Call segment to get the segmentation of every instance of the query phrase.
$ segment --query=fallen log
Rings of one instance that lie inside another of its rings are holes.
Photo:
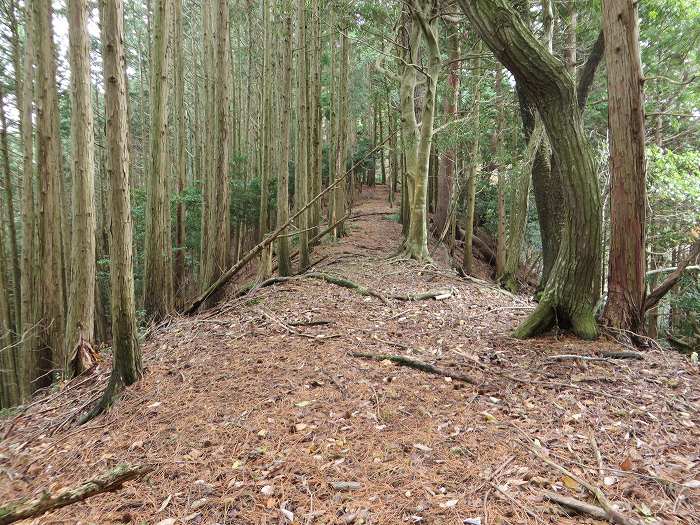
[[[119,490],[125,482],[139,478],[151,471],[152,467],[122,464],[94,478],[88,480],[75,487],[63,489],[53,495],[45,490],[39,498],[25,498],[13,501],[0,506],[0,525],[6,525],[24,519],[34,517],[59,508],[84,500],[97,494]]]
[[[404,366],[425,372],[441,376],[450,378],[454,380],[474,385],[480,384],[476,379],[459,373],[446,370],[436,367],[425,362],[404,356],[389,354],[379,354],[360,352],[350,352],[350,356],[377,361],[383,361],[387,360],[395,363],[399,365]]]

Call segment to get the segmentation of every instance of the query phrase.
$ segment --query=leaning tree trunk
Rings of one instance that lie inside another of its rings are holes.
[[[603,316],[604,323],[615,328],[636,332],[642,327],[645,286],[646,255],[645,251],[646,191],[644,107],[643,96],[643,77],[639,44],[639,28],[637,4],[626,0],[603,0],[603,26],[606,43],[605,52],[607,72],[610,142],[611,199],[610,212],[611,227],[607,301]]]
[[[516,337],[529,337],[549,329],[556,322],[571,326],[576,334],[584,338],[593,338],[598,334],[594,316],[594,299],[591,294],[600,261],[600,198],[591,149],[584,132],[581,114],[578,109],[575,84],[563,63],[551,55],[526,26],[506,0],[459,0],[460,5],[482,38],[499,60],[509,69],[528,97],[536,104],[562,173],[562,188],[567,212],[563,227],[561,244],[552,271],[537,308],[515,332]]]
[[[111,193],[111,211],[112,225],[110,232],[112,341],[113,365],[108,387],[101,399],[90,415],[96,415],[112,404],[120,390],[138,380],[142,374],[142,360],[137,337],[132,254],[132,223],[130,203],[128,131],[126,85],[124,72],[126,65],[124,50],[123,0],[100,0],[101,33],[105,97],[107,164],[107,169]]]
[[[84,363],[78,354],[90,349],[94,336],[95,288],[96,269],[95,252],[96,220],[94,177],[94,124],[91,94],[89,35],[87,29],[89,11],[87,0],[69,0],[69,23],[72,107],[71,122],[71,134],[73,145],[73,206],[70,280],[64,349],[64,375],[69,378],[84,372]]]

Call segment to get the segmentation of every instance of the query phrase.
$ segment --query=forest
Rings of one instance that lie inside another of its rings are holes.
[[[0,523],[237,523],[690,524],[700,522],[700,6],[696,0],[244,0],[0,0]]]

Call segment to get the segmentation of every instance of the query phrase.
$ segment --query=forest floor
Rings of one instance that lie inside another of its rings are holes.
[[[549,491],[598,504],[576,478],[597,486],[625,516],[648,523],[700,524],[700,372],[684,357],[671,351],[647,350],[642,360],[604,358],[605,353],[626,350],[608,341],[583,342],[561,333],[522,342],[508,335],[534,305],[527,297],[508,295],[487,282],[463,280],[446,263],[438,248],[433,266],[392,258],[402,235],[381,189],[361,194],[355,213],[388,212],[351,221],[347,238],[318,246],[313,255],[314,270],[353,280],[381,293],[381,299],[315,279],[302,277],[235,297],[235,286],[217,307],[192,317],[179,317],[151,333],[143,348],[146,370],[144,380],[130,388],[111,411],[79,428],[72,421],[104,388],[110,368],[107,356],[92,373],[48,393],[19,417],[5,420],[0,447],[0,501],[74,485],[121,462],[153,466],[153,472],[113,493],[99,495],[25,523],[272,524],[402,524],[564,524],[601,523],[588,516],[571,514],[543,496]],[[383,361],[374,361],[352,356],[352,352],[402,354],[473,378],[477,386]],[[440,300],[402,301],[389,296],[440,289],[448,291]],[[599,358],[587,360],[552,357],[572,354]],[[566,467],[575,477],[564,475],[552,463]]]

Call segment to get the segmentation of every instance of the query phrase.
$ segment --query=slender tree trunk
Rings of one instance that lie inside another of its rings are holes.
[[[14,309],[14,317],[15,321],[12,325],[16,328],[20,326],[21,312],[21,276],[15,219],[14,194],[11,174],[9,148],[7,137],[7,122],[4,105],[4,94],[0,86],[0,149],[2,149],[5,190],[7,222],[9,231],[10,242],[13,283]]]
[[[290,97],[292,93],[292,16],[286,16],[284,22],[284,47],[282,64],[281,109],[281,154],[279,160],[277,186],[277,226],[284,224],[289,220],[289,201],[288,188],[290,145],[289,131],[290,127]],[[278,271],[280,276],[287,276],[291,274],[289,240],[285,232],[278,238],[277,245]]]
[[[176,119],[177,127],[176,147],[177,161],[176,165],[177,183],[176,223],[175,238],[174,285],[178,298],[184,294],[186,234],[185,228],[186,222],[186,209],[183,201],[186,184],[186,130],[184,92],[184,42],[182,8],[183,0],[174,0],[174,24],[175,32],[173,41],[175,46],[175,78],[174,82]]]
[[[439,173],[437,193],[437,204],[435,216],[435,230],[438,238],[443,238],[450,221],[450,209],[452,202],[452,189],[454,185],[456,155],[455,146],[451,144],[443,150],[439,163]],[[460,66],[460,36],[456,26],[449,26],[450,33],[447,38],[449,59],[447,83],[447,89],[443,101],[443,113],[447,121],[455,118],[459,96],[460,82],[459,70]]]
[[[124,51],[123,0],[100,0],[102,54],[104,65],[105,108],[106,112],[107,167],[110,184],[112,225],[110,250],[111,268],[110,274],[111,286],[111,301],[113,366],[107,389],[90,416],[96,415],[111,405],[119,391],[139,380],[142,375],[142,359],[137,337],[132,257],[132,223],[130,205],[129,162],[127,108],[127,97],[124,73],[126,66]]]
[[[339,68],[338,106],[337,115],[335,154],[335,176],[340,178],[345,172],[348,141],[348,75],[350,55],[350,44],[347,35],[343,34],[341,38],[341,53]],[[346,214],[348,209],[346,191],[347,185],[345,181],[336,186],[333,193],[333,215],[331,224],[335,224]],[[334,237],[338,238],[345,235],[345,224],[342,220],[335,229]]]
[[[307,46],[308,42],[306,35],[307,23],[306,18],[306,4],[305,0],[299,0],[297,8],[298,12],[298,78],[298,104],[297,159],[295,174],[295,179],[299,185],[295,195],[297,209],[303,209],[308,201],[308,181],[309,177],[308,168],[309,137],[308,132],[308,103],[307,72],[308,60],[307,56],[308,50]],[[308,242],[308,227],[311,222],[309,210],[305,210],[300,216],[298,225],[299,231],[300,254],[299,267],[300,271],[304,271],[310,264],[310,258]]]
[[[476,50],[477,57],[473,60],[474,73],[473,114],[472,127],[476,131],[470,145],[469,171],[466,177],[466,188],[465,229],[462,268],[466,275],[472,275],[474,272],[473,240],[474,234],[474,220],[476,189],[476,179],[479,173],[480,157],[480,142],[479,137],[480,121],[481,91],[479,81],[481,62],[480,55],[482,46],[478,44]]]
[[[83,372],[82,359],[75,359],[77,352],[82,351],[82,346],[90,346],[94,339],[95,281],[96,276],[95,253],[96,219],[94,180],[94,123],[91,92],[89,34],[87,29],[88,19],[88,0],[68,0],[72,107],[71,124],[71,134],[73,145],[73,205],[71,257],[71,271],[64,350],[65,359],[64,368],[67,378]]]
[[[38,301],[34,298],[37,290],[36,281],[37,275],[34,271],[34,264],[37,253],[35,214],[33,148],[33,132],[34,42],[34,0],[25,0],[24,18],[27,29],[24,45],[24,59],[22,71],[22,91],[20,113],[22,148],[22,199],[21,203],[22,231],[21,274],[21,318],[18,324],[18,333],[22,339],[21,351],[22,375],[21,384],[22,398],[26,399],[31,395],[34,380],[37,376],[38,363],[36,350],[37,342],[36,324],[38,319]]]
[[[20,375],[16,359],[17,355],[12,346],[15,341],[13,324],[11,318],[8,298],[9,294],[9,289],[7,285],[6,274],[5,233],[3,228],[0,224],[0,408],[7,408],[18,404],[20,400]]]
[[[146,222],[144,284],[144,307],[150,320],[159,321],[173,311],[173,287],[170,206],[168,195],[168,176],[169,164],[167,143],[168,129],[168,84],[167,80],[169,40],[172,9],[171,0],[157,0],[155,10],[154,32],[152,56],[152,83],[153,87],[151,127],[151,164],[147,192],[147,213]]]
[[[501,159],[503,122],[505,117],[504,109],[505,101],[503,94],[503,69],[500,63],[497,67],[495,79],[495,95],[497,99],[497,110],[496,123],[491,140],[491,150],[493,157],[493,164],[497,172],[497,213],[498,219],[497,228],[496,265],[496,278],[500,279],[505,271],[506,249],[506,225],[505,202],[505,183],[504,168],[500,165]]]
[[[605,51],[607,69],[610,140],[611,201],[610,211],[611,228],[607,302],[603,315],[604,322],[613,327],[637,332],[642,326],[645,285],[646,255],[645,250],[646,197],[645,138],[643,90],[643,77],[639,44],[639,26],[637,4],[626,0],[603,0],[603,26],[606,44]]]

